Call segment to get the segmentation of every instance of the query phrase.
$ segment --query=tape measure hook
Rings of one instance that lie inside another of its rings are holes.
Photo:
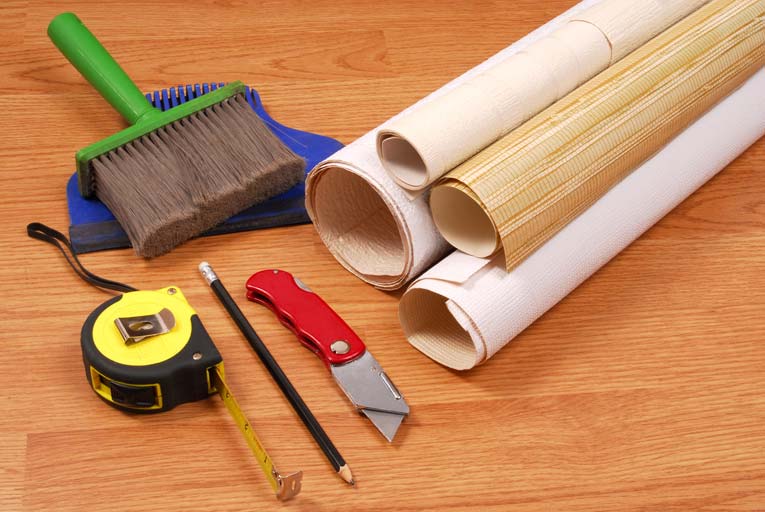
[[[282,501],[289,500],[300,493],[302,482],[302,471],[300,471],[283,476],[276,471],[274,471],[274,476],[276,477],[279,487],[278,486],[277,498]]]
[[[130,345],[141,341],[147,338],[167,333],[175,327],[175,318],[172,312],[168,308],[164,308],[160,311],[152,315],[145,315],[130,317],[119,317],[114,320],[115,324],[123,339],[126,345]]]

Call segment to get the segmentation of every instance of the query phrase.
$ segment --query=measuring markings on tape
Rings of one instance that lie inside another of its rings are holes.
[[[211,371],[215,388],[219,394],[258,462],[267,479],[276,493],[278,498],[282,500],[290,499],[299,493],[301,488],[302,471],[284,475],[280,474],[277,470],[254,430],[224,380],[221,369],[217,365]]]

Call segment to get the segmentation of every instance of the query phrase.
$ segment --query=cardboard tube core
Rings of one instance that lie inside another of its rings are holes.
[[[499,250],[499,240],[497,231],[492,220],[484,210],[477,199],[470,194],[462,190],[447,186],[437,186],[431,190],[430,203],[431,211],[435,225],[446,241],[465,253],[479,257],[487,257]]]
[[[379,154],[383,166],[401,186],[414,190],[418,190],[425,187],[428,183],[428,176],[427,167],[419,153],[407,140],[396,134],[383,132],[379,136]]]

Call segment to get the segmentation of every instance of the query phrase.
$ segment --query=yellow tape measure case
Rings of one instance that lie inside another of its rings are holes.
[[[209,371],[217,366],[222,374],[222,358],[198,316],[177,287],[170,287],[155,291],[139,291],[129,292],[105,302],[91,313],[82,328],[81,343],[86,376],[96,394],[112,406],[126,411],[148,413],[165,411],[183,403],[204,399],[216,392],[213,377]]]
[[[81,346],[86,377],[92,388],[100,398],[117,409],[130,412],[149,413],[167,411],[182,403],[201,400],[217,392],[243,435],[255,458],[278,499],[287,500],[297,495],[301,489],[302,472],[280,474],[226,383],[221,356],[197,315],[178,287],[169,287],[154,291],[142,291],[124,283],[103,278],[87,270],[78,259],[65,235],[41,223],[30,223],[27,227],[28,236],[49,243],[59,249],[80,278],[99,289],[119,292],[123,294],[103,303],[88,316],[81,332]]]

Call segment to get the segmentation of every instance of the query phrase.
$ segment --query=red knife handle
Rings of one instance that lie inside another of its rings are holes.
[[[253,274],[247,281],[246,286],[248,299],[266,306],[274,312],[282,323],[298,336],[300,342],[321,358],[327,366],[347,363],[361,356],[366,350],[364,343],[334,310],[323,300],[288,272],[282,270],[268,269]]]

